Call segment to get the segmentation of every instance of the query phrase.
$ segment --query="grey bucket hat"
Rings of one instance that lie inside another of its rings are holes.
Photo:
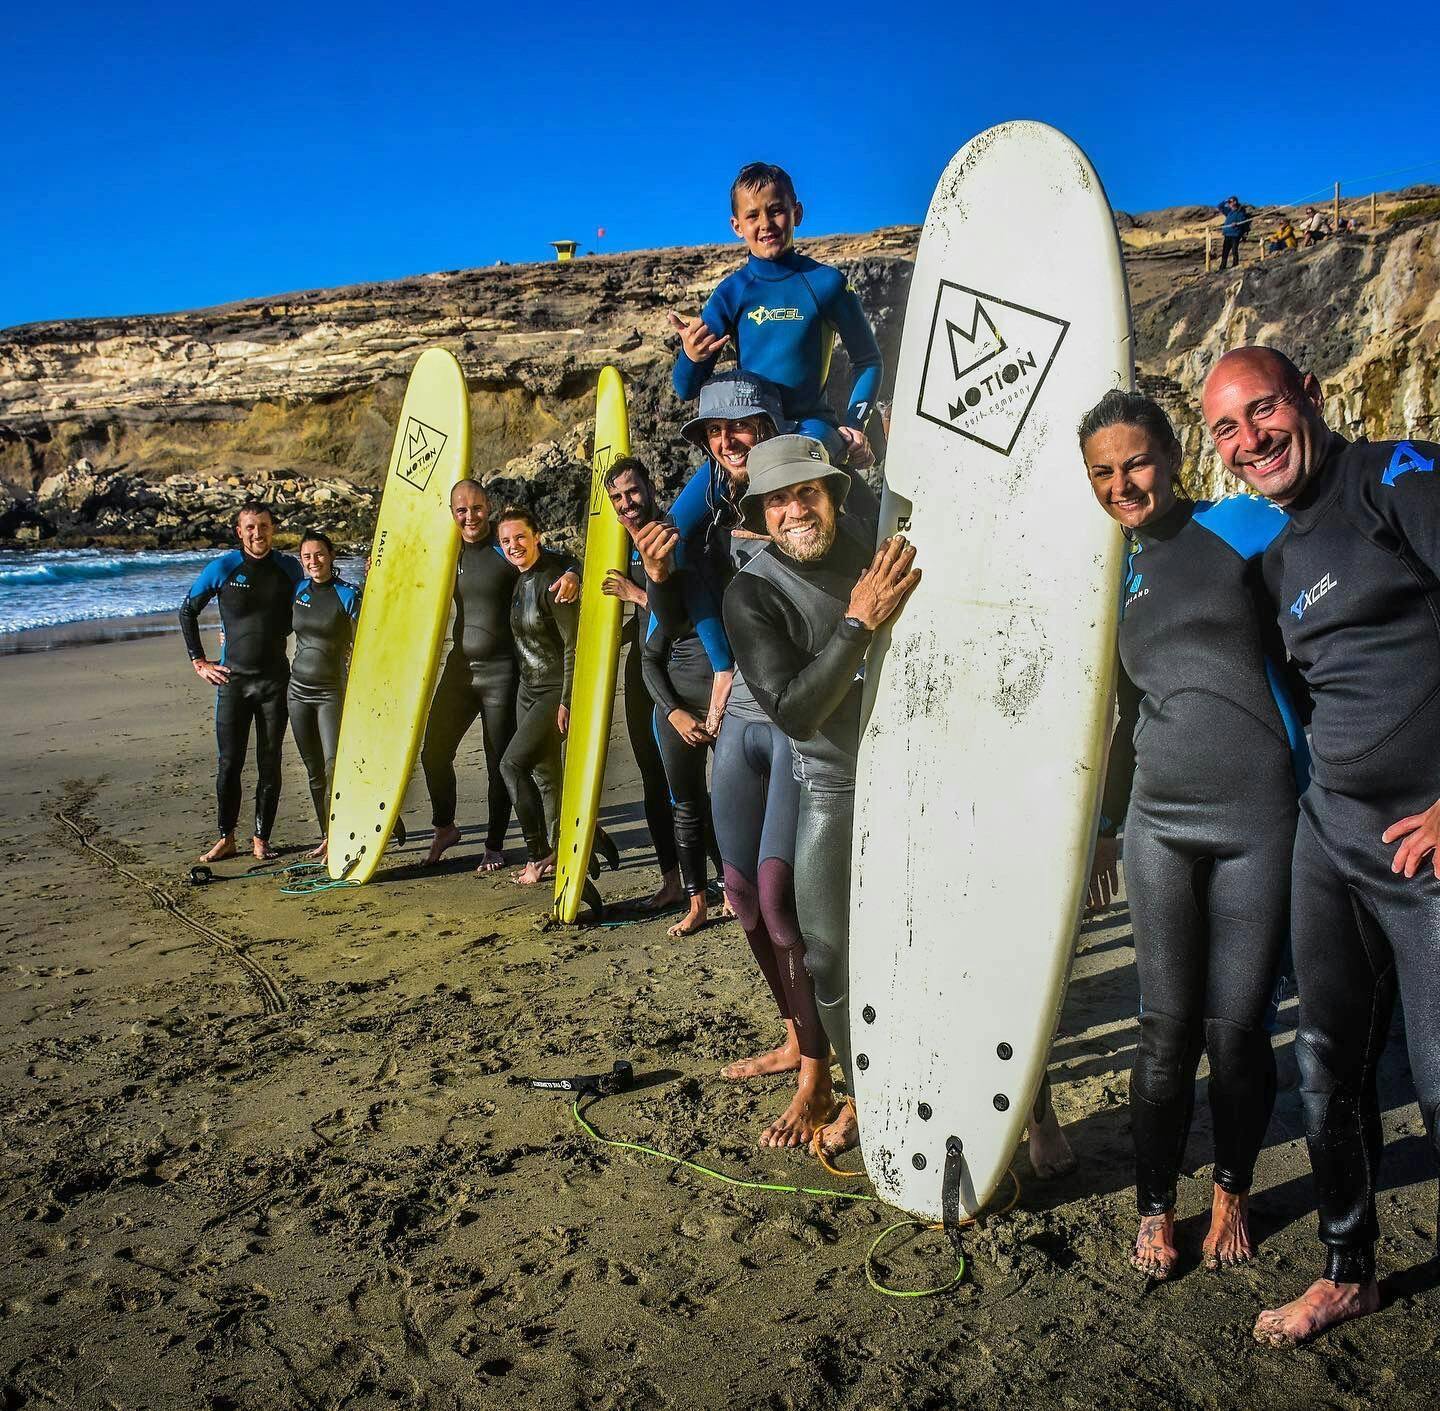
[[[761,534],[767,533],[762,503],[767,494],[810,480],[823,479],[829,484],[838,511],[848,495],[850,475],[832,467],[827,450],[820,441],[803,435],[785,434],[760,443],[750,451],[747,461],[748,487],[740,502],[743,528]]]
[[[708,452],[704,431],[706,422],[713,420],[737,420],[763,415],[770,420],[776,432],[785,431],[789,425],[783,415],[779,390],[768,380],[737,369],[730,369],[712,376],[700,389],[697,415],[685,423],[681,435],[704,452]]]

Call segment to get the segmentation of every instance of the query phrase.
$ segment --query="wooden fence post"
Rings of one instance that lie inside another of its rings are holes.
[[[1211,272],[1212,266],[1212,233],[1210,227],[1205,227],[1205,269],[1207,273]]]
[[[1337,180],[1334,185],[1333,220],[1332,230],[1338,231],[1340,227],[1340,184]]]

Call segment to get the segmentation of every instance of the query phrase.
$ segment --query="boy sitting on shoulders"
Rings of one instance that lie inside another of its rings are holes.
[[[784,413],[796,432],[822,441],[834,463],[862,467],[873,462],[864,431],[880,386],[884,362],[860,300],[841,271],[795,251],[794,234],[804,215],[790,176],[778,166],[756,162],[742,168],[731,188],[732,228],[750,252],[745,265],[720,283],[697,318],[686,321],[672,312],[667,316],[683,341],[673,374],[674,388],[683,401],[693,400],[709,377],[725,344],[733,340],[739,368],[772,381],[781,389]],[[855,374],[845,417],[838,418],[824,396],[835,335],[839,335]]]

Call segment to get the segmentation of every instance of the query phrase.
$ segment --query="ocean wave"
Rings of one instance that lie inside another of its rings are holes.
[[[0,556],[0,637],[33,629],[175,613],[201,565],[217,557],[224,549],[192,551],[139,550],[125,553],[99,549],[23,551]],[[358,582],[363,562],[347,555],[336,566],[351,582]]]
[[[182,569],[200,564],[215,556],[215,552],[138,552],[127,554],[98,554],[80,557],[86,551],[78,551],[74,556],[26,555],[27,562],[0,567],[0,586],[40,586],[119,578],[138,574],[151,573],[158,569]]]

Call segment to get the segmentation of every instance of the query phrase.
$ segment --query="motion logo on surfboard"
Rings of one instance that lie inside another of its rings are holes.
[[[403,441],[403,450],[396,470],[400,477],[421,491],[427,487],[432,472],[444,448],[447,438],[444,433],[412,417],[407,420]]]
[[[592,466],[599,468],[600,474],[594,475],[588,513],[591,518],[598,516],[609,503],[609,495],[603,481],[603,476],[618,457],[610,445],[594,448],[591,458]]]
[[[937,291],[917,408],[919,416],[1007,456],[1011,453],[1069,326],[1068,321],[941,279]]]

